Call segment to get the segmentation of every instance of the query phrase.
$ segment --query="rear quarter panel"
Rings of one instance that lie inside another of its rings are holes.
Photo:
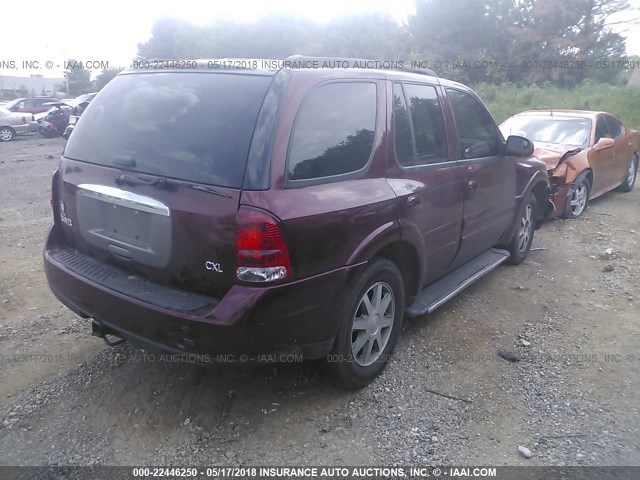
[[[296,72],[290,81],[285,99],[280,108],[279,117],[271,159],[271,189],[264,191],[242,191],[241,204],[263,208],[275,214],[283,223],[283,232],[290,250],[294,279],[302,278],[366,261],[375,249],[399,237],[398,216],[396,196],[385,179],[386,145],[387,138],[385,86],[384,76],[355,71],[346,72],[337,80],[333,70],[323,75],[306,75],[302,72]],[[291,131],[299,108],[305,96],[314,86],[327,81],[346,80],[361,80],[376,83],[378,105],[373,149],[367,169],[356,178],[304,186],[287,188],[285,184],[286,161]]]
[[[634,154],[640,154],[640,132],[633,130],[625,128],[625,132],[621,139],[621,143],[620,148],[622,155],[623,167],[625,173],[628,166],[628,160],[630,160]]]

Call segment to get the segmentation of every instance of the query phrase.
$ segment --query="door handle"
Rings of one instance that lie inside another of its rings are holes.
[[[407,198],[407,205],[411,207],[415,207],[421,204],[421,197],[418,195],[412,195]]]
[[[468,187],[473,190],[478,188],[479,186],[479,185],[478,181],[474,180],[470,180],[468,183]]]

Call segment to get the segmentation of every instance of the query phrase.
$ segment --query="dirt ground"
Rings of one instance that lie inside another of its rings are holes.
[[[183,464],[266,465],[451,464],[516,465],[640,465],[640,253],[640,186],[628,194],[613,192],[593,202],[582,219],[550,221],[535,233],[534,250],[522,266],[499,268],[427,318],[407,322],[389,368],[369,388],[349,393],[334,387],[315,364],[210,369],[198,383],[194,367],[147,361],[141,352],[124,345],[112,349],[90,334],[90,324],[63,307],[50,293],[43,273],[41,251],[51,219],[49,202],[50,178],[65,142],[31,137],[0,145],[0,465],[174,465]],[[520,352],[522,360],[512,363],[497,355],[503,349]],[[518,453],[518,445],[530,449],[531,459]]]

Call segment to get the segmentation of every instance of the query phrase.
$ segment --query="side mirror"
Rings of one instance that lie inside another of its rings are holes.
[[[593,147],[594,150],[597,151],[612,147],[614,146],[615,140],[611,138],[606,138],[604,137],[599,139]]]
[[[534,150],[533,142],[524,137],[514,135],[510,135],[507,139],[506,143],[505,152],[506,156],[512,156],[527,157],[532,155]]]

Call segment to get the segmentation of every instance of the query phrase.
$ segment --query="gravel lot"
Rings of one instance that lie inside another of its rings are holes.
[[[56,301],[47,288],[41,261],[42,246],[51,218],[49,207],[50,178],[65,142],[31,137],[0,145],[0,465],[94,464],[131,465],[197,464],[202,465],[333,464],[640,465],[640,256],[640,187],[629,194],[613,192],[593,202],[583,219],[550,221],[535,234],[534,247],[525,265],[500,268],[428,317],[406,323],[393,360],[382,377],[360,392],[345,392],[333,386],[315,364],[209,369],[198,383],[197,370],[189,366],[145,361],[141,352],[124,345],[112,349],[90,334],[89,321],[78,318]],[[518,351],[522,359],[514,363],[498,356],[499,350]],[[530,450],[531,459],[518,452],[519,445]]]

